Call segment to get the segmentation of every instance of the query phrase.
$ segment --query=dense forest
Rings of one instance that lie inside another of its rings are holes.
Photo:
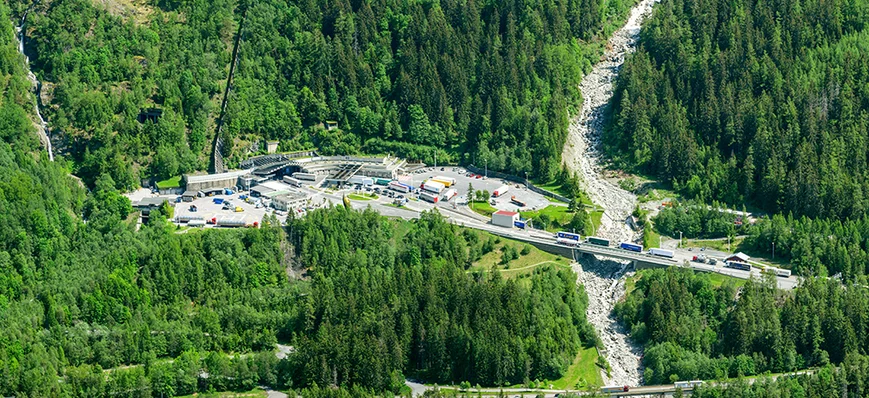
[[[595,332],[586,319],[587,298],[571,271],[546,268],[536,270],[530,278],[502,280],[498,272],[471,275],[465,272],[470,249],[459,229],[435,213],[425,213],[397,243],[390,223],[373,211],[358,212],[336,209],[314,213],[289,225],[302,261],[313,275],[312,294],[305,299],[299,353],[294,359],[297,369],[294,379],[302,385],[359,385],[381,390],[397,390],[407,374],[432,382],[455,384],[464,381],[484,385],[506,385],[560,377],[575,357],[580,344],[593,345],[596,341]]]
[[[672,183],[677,189],[706,201],[716,199],[733,205],[748,200],[772,213],[792,212],[797,216],[859,218],[867,213],[869,185],[869,135],[869,2],[862,0],[805,1],[715,0],[710,1],[668,0],[657,6],[640,35],[640,49],[624,65],[612,103],[610,123],[604,138],[611,154],[627,166]]]
[[[632,340],[644,345],[645,384],[654,384],[693,379],[705,380],[798,370],[813,366],[841,363],[851,356],[863,355],[869,348],[867,340],[869,293],[865,288],[843,288],[838,280],[807,279],[791,293],[777,290],[773,279],[751,280],[737,290],[732,281],[716,287],[708,275],[670,268],[665,270],[644,271],[625,300],[617,305],[615,311],[622,322],[630,327]]]
[[[536,378],[557,378],[567,369],[582,344],[596,345],[595,333],[584,317],[587,298],[570,270],[542,269],[527,278],[507,280],[464,271],[487,243],[466,240],[466,235],[434,213],[413,224],[388,220],[372,212],[359,213],[341,209],[323,210],[291,223],[288,231],[267,217],[260,229],[181,231],[164,219],[169,209],[155,211],[138,232],[129,199],[121,196],[108,169],[95,178],[90,191],[69,174],[70,162],[49,162],[34,132],[30,86],[15,44],[8,6],[0,3],[0,236],[0,396],[169,396],[211,391],[248,390],[259,385],[299,389],[305,397],[337,394],[317,387],[346,386],[342,393],[371,396],[374,391],[398,392],[406,374],[434,381],[470,381],[483,384],[521,383]],[[311,280],[290,280],[285,269],[293,264],[308,268]],[[283,361],[274,354],[278,341],[297,346]]]
[[[65,153],[74,161],[74,171],[90,186],[101,173],[109,173],[120,189],[137,185],[138,177],[166,177],[207,167],[208,152],[229,68],[231,48],[244,14],[239,61],[226,114],[225,153],[231,166],[264,146],[256,145],[264,139],[279,140],[281,150],[317,148],[323,153],[390,153],[431,162],[437,150],[442,161],[463,161],[549,180],[558,172],[569,112],[580,100],[577,85],[582,73],[600,53],[605,35],[633,3],[626,0],[546,0],[530,4],[517,1],[453,1],[409,2],[392,0],[212,1],[203,0],[144,2],[125,13],[104,8],[88,0],[56,0],[39,2],[28,15],[27,47],[35,73],[46,83],[43,92],[48,120]],[[141,110],[158,108],[163,112],[157,121],[137,122]],[[13,11],[20,17],[32,2],[12,0]],[[340,129],[327,131],[320,126],[327,120],[337,121]]]

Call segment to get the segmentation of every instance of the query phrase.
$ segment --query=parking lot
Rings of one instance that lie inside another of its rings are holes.
[[[489,192],[490,194],[502,185],[509,185],[509,192],[497,198],[489,198],[494,201],[494,207],[503,210],[516,211],[521,209],[511,201],[511,197],[515,196],[517,200],[525,202],[526,206],[521,208],[523,212],[543,208],[552,203],[542,195],[526,189],[525,185],[494,178],[486,178],[482,176],[476,176],[470,177],[464,168],[447,166],[438,168],[430,167],[426,168],[409,175],[410,182],[404,181],[415,187],[419,187],[425,180],[437,176],[444,176],[456,179],[456,184],[451,187],[457,190],[459,195],[456,200],[460,202],[467,200],[468,189],[469,185],[476,191],[484,190]]]
[[[286,218],[286,213],[275,213],[274,210],[264,205],[258,208],[254,204],[238,198],[242,195],[247,195],[247,193],[235,193],[232,195],[217,195],[210,197],[197,198],[192,202],[182,202],[176,203],[175,210],[175,217],[190,216],[197,216],[201,217],[205,220],[218,219],[230,219],[244,221],[249,224],[256,222],[260,222],[266,214],[271,214],[277,216],[282,223]],[[218,204],[214,202],[215,198],[223,199],[224,202],[229,201],[231,204],[230,209],[224,209],[224,204]],[[242,212],[236,212],[236,207],[242,208]],[[196,211],[192,211],[192,206],[196,206]]]

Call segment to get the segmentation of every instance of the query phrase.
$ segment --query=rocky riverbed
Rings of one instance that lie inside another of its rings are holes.
[[[582,81],[580,87],[584,99],[582,109],[570,125],[568,138],[563,153],[564,163],[575,173],[579,175],[584,189],[592,200],[606,209],[597,234],[615,242],[635,240],[638,235],[626,225],[625,220],[637,204],[636,196],[603,177],[600,146],[604,110],[613,95],[613,85],[627,55],[635,51],[641,25],[658,0],[641,0],[631,11],[627,24],[613,34],[603,58]],[[627,332],[611,315],[614,304],[625,294],[624,277],[632,272],[630,264],[604,259],[585,258],[573,266],[579,277],[577,282],[584,285],[589,297],[588,318],[598,331],[606,350],[606,358],[611,367],[610,376],[604,374],[604,383],[618,385],[638,385],[642,383],[641,348],[632,344],[628,339]]]

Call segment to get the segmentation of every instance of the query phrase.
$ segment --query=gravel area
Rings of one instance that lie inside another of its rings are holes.
[[[584,100],[580,114],[572,121],[563,154],[564,163],[581,177],[583,187],[592,200],[606,209],[598,234],[615,242],[634,240],[637,236],[624,222],[637,203],[636,196],[622,189],[601,175],[600,137],[603,126],[603,112],[613,94],[613,84],[624,61],[626,55],[635,51],[641,24],[658,0],[641,0],[631,11],[627,23],[613,35],[609,42],[603,58],[582,81],[580,87]],[[624,276],[631,271],[630,263],[625,263],[584,257],[581,264],[572,265],[579,276],[578,282],[583,284],[589,296],[588,318],[596,328],[606,349],[606,357],[611,367],[611,376],[603,375],[606,385],[639,385],[642,381],[641,348],[631,344],[624,329],[611,314],[614,303],[624,295]]]

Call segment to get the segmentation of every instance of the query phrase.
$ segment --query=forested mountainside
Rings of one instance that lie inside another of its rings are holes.
[[[464,270],[470,265],[469,247],[484,245],[435,213],[425,213],[401,239],[395,237],[394,224],[372,211],[358,212],[339,209],[311,213],[301,221],[292,222],[287,228],[298,237],[294,241],[300,253],[300,260],[313,272],[312,294],[304,299],[299,327],[298,354],[293,357],[294,386],[358,385],[381,391],[398,391],[406,375],[433,383],[453,384],[465,381],[483,385],[513,385],[536,379],[556,379],[566,371],[581,345],[592,346],[597,343],[595,332],[586,319],[587,296],[571,270],[542,267],[527,278],[502,279],[499,272],[471,275]]]
[[[617,315],[631,330],[631,337],[646,347],[643,359],[646,368],[644,378],[646,384],[662,384],[682,380],[706,380],[762,374],[766,372],[778,373],[828,365],[843,366],[841,386],[863,397],[869,376],[865,369],[867,346],[869,291],[859,285],[850,285],[845,288],[837,280],[808,279],[791,293],[776,290],[774,279],[749,281],[739,288],[730,281],[718,287],[707,274],[671,268],[666,270],[642,271],[633,291],[614,309]]]
[[[751,201],[768,211],[810,216],[857,218],[867,214],[869,185],[869,38],[869,2],[861,0],[803,1],[716,0],[703,2],[680,0],[667,0],[661,3],[642,31],[639,51],[625,63],[614,98],[606,138],[611,154],[627,166],[671,182],[690,195],[739,205],[743,200]]]
[[[139,18],[117,16],[88,0],[55,0],[38,3],[28,17],[28,48],[35,72],[47,83],[44,95],[49,123],[65,142],[79,175],[90,185],[103,171],[111,174],[118,187],[132,187],[140,177],[164,177],[205,167],[230,61],[232,44],[244,14],[240,58],[226,117],[226,151],[230,164],[246,156],[251,143],[264,139],[281,140],[281,150],[319,148],[322,153],[388,152],[431,162],[435,151],[445,160],[488,163],[489,168],[528,173],[548,181],[557,173],[570,110],[580,99],[577,84],[583,71],[599,54],[601,40],[595,41],[606,22],[626,14],[630,0],[548,0],[535,2],[458,0],[410,2],[392,0],[220,1],[159,1],[140,11]],[[164,112],[157,123],[141,123],[136,120],[141,109],[157,107]],[[340,130],[327,131],[319,127],[325,120],[337,120]],[[31,2],[13,0],[13,7],[20,15]]]
[[[198,231],[180,234],[165,219],[170,209],[153,212],[150,221],[136,233],[129,200],[119,194],[109,173],[100,174],[89,194],[69,173],[64,162],[49,162],[32,128],[32,99],[21,56],[17,53],[7,5],[0,3],[0,236],[0,396],[168,396],[210,391],[247,390],[261,384],[284,388],[317,386],[353,386],[356,392],[397,391],[408,373],[430,381],[465,380],[487,384],[516,383],[535,378],[559,378],[582,345],[595,345],[596,337],[585,317],[586,297],[571,271],[544,269],[516,281],[465,273],[469,257],[484,242],[468,241],[458,229],[433,213],[416,223],[404,225],[406,235],[395,235],[398,224],[371,212],[359,213],[342,209],[314,211],[303,221],[292,221],[289,230],[298,253],[289,245],[284,230],[268,217],[259,229]],[[294,260],[310,267],[312,281],[289,281],[285,268]],[[280,361],[273,352],[277,341],[298,345],[298,352]]]

